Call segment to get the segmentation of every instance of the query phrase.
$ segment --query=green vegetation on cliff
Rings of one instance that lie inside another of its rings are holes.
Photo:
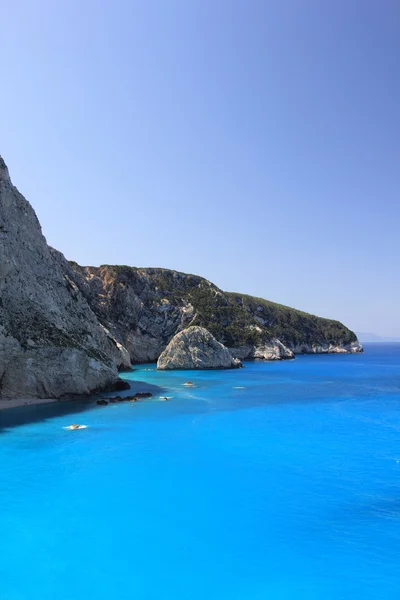
[[[115,287],[126,286],[134,289],[146,307],[158,306],[165,300],[176,307],[193,306],[194,312],[190,324],[205,327],[220,341],[231,348],[245,345],[259,345],[273,339],[278,339],[290,347],[305,345],[337,345],[348,344],[357,340],[356,335],[338,321],[322,318],[260,298],[237,293],[224,292],[216,286],[202,277],[161,268],[139,268],[122,265],[116,266],[103,265],[98,271],[103,273],[102,277],[115,280]]]
[[[239,293],[227,293],[226,295],[237,304],[253,315],[263,328],[271,337],[280,339],[284,343],[289,345],[314,344],[324,344],[328,343],[333,345],[348,344],[357,341],[356,335],[339,321],[323,318],[289,307],[266,300]]]
[[[200,277],[162,269],[148,269],[157,287],[172,300],[178,302],[183,299],[194,306],[196,313],[193,324],[205,327],[219,340],[229,346],[237,346],[245,344],[259,344],[275,338],[290,346],[305,344],[315,345],[324,344],[348,344],[357,340],[356,335],[340,322],[320,317],[266,300],[239,293],[223,292],[213,284]]]

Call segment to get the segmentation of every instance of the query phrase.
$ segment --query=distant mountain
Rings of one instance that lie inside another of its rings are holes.
[[[398,337],[384,337],[377,335],[373,333],[369,333],[357,332],[356,334],[359,341],[362,343],[374,342],[378,343],[399,342],[400,344],[400,338]]]

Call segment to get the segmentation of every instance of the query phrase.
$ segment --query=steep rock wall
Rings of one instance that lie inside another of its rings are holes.
[[[12,184],[4,161],[0,158],[0,396],[55,397],[79,394],[87,394],[94,389],[112,386],[118,378],[117,368],[128,360],[121,353],[111,335],[106,332],[73,282],[65,272],[66,261],[59,252],[56,257],[48,247],[35,213],[31,206]]]

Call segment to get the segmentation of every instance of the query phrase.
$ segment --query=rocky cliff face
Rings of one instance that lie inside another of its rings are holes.
[[[73,262],[69,274],[103,324],[128,351],[133,363],[156,361],[174,335],[190,325],[205,327],[219,341],[229,347],[237,358],[258,358],[267,360],[293,358],[293,351],[261,327],[251,314],[237,304],[216,286],[202,277],[165,269],[145,268],[122,266],[81,267]]]
[[[118,377],[117,368],[123,364],[128,364],[128,358],[118,348],[116,342],[100,323],[68,274],[69,265],[61,254],[52,252],[47,245],[35,213],[30,205],[12,184],[4,161],[0,157],[0,396],[59,397],[66,395],[86,394],[95,389],[114,385]]]
[[[303,343],[291,345],[294,354],[319,354],[317,353],[326,354],[353,354],[363,352],[363,347],[358,341],[354,341],[348,344],[320,343]]]
[[[190,326],[204,327],[238,359],[254,358],[270,360],[288,358],[299,352],[356,352],[363,351],[355,335],[339,322],[321,318],[264,300],[241,294],[227,293],[203,278],[166,269],[142,269],[124,266],[81,267],[75,263],[67,262],[61,253],[48,247],[32,207],[11,183],[6,165],[0,158],[0,396],[56,397],[87,394],[94,390],[116,385],[117,370],[133,363],[156,361],[174,336]]]
[[[306,353],[355,353],[364,351],[355,334],[338,321],[322,318],[285,306],[262,299],[242,294],[228,293],[229,298],[254,318],[260,328],[271,336],[279,340],[284,346],[295,354]]]
[[[294,352],[283,344],[277,339],[273,339],[269,342],[266,341],[257,345],[249,345],[234,347],[230,347],[229,350],[232,356],[241,360],[250,359],[266,360],[268,361],[273,360],[294,359]]]
[[[249,296],[224,292],[216,286],[203,278],[170,270],[149,268],[145,269],[123,266],[80,267],[72,262],[69,274],[103,324],[122,345],[128,349],[132,362],[155,361],[175,334],[191,325],[204,327],[220,342],[229,348],[233,356],[242,360],[251,358],[269,360],[293,358],[295,353],[344,352],[362,351],[355,335],[339,322],[321,318],[287,307]]]
[[[156,269],[139,269],[132,267],[104,266],[100,267],[80,267],[75,263],[71,263],[69,274],[102,323],[127,350],[132,363],[151,362],[156,361],[174,335],[189,325],[193,320],[195,310],[192,304],[182,297],[176,300],[159,287],[156,275],[160,270]],[[173,289],[178,288],[181,280],[181,274],[171,271],[172,277],[171,285]]]
[[[157,364],[157,369],[162,370],[180,369],[184,370],[199,369],[222,369],[237,368],[241,366],[241,362],[237,359],[233,358],[228,349],[214,338],[207,330],[201,327],[191,326],[175,335],[170,342],[159,358]]]

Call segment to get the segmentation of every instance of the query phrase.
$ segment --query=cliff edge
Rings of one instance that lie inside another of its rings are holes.
[[[67,261],[61,253],[48,246],[35,213],[31,206],[12,184],[4,161],[0,157],[0,397],[57,398],[89,394],[96,390],[118,386],[118,368],[128,368],[133,363],[157,361],[175,336],[190,328],[205,328],[212,338],[235,358],[273,360],[293,358],[295,353],[345,352],[350,353],[363,351],[355,334],[339,322],[322,318],[258,298],[224,291],[202,277],[166,269],[121,266],[81,267],[76,263]]]
[[[211,282],[198,276],[167,269],[104,265],[97,267],[82,267],[71,261],[69,275],[74,281],[101,322],[127,350],[133,363],[156,361],[174,335],[190,326],[204,327],[237,358],[241,360],[250,359],[277,360],[294,358],[294,353],[309,353],[360,352],[362,348],[353,332],[337,321],[326,319],[258,298],[241,294],[224,292]]]
[[[118,348],[117,343],[99,322],[84,298],[66,272],[67,262],[61,254],[55,255],[48,246],[35,213],[31,206],[12,184],[4,161],[0,156],[0,397],[39,397],[58,398],[64,396],[88,394],[95,389],[112,387],[118,379],[118,367],[130,361]]]

